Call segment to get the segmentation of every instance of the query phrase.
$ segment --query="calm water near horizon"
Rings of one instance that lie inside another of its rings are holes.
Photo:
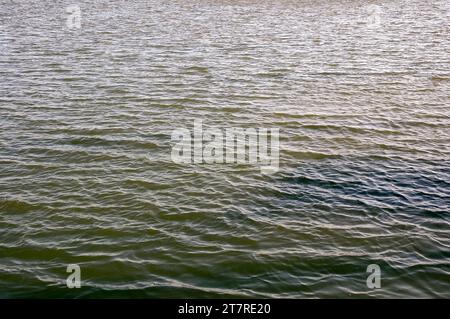
[[[277,298],[450,297],[450,2],[446,0],[326,1],[190,0],[35,1],[15,0],[0,2],[0,298],[105,298],[248,297]],[[225,164],[175,164],[171,159],[171,132],[178,128],[191,128],[199,118],[206,127],[280,128],[280,171],[265,176],[257,166]],[[66,288],[67,264],[78,264],[81,268],[81,289]],[[368,289],[366,268],[372,263],[381,267],[381,289]],[[66,7],[76,4],[81,10],[81,28],[68,28]]]

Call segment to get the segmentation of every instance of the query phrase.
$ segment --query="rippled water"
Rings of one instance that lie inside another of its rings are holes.
[[[450,297],[450,96],[450,6],[448,0],[374,1],[284,1],[201,0],[177,1],[33,1],[9,0],[0,5],[0,297]],[[280,127],[281,152],[279,173],[263,176],[258,167],[243,165],[174,164],[170,159],[172,130],[182,127],[192,128],[194,119],[202,119],[205,125],[215,127]],[[65,288],[67,264],[81,265],[82,289]],[[368,264],[379,264],[382,274],[380,290],[366,287]],[[66,7],[75,3],[81,8],[81,28],[68,29]]]

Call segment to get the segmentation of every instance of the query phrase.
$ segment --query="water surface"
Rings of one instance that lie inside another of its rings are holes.
[[[68,29],[66,8],[72,1],[13,1],[0,3],[0,297],[332,297],[450,297],[450,96],[450,8],[448,0],[374,1],[371,7],[366,1],[245,1],[239,0],[141,1],[78,1],[82,12],[81,29]],[[171,131],[182,126],[191,129],[195,118],[212,127],[280,127],[282,151],[279,173],[263,176],[258,167],[243,165],[179,165],[171,162]],[[67,264],[79,264],[82,270],[82,289],[65,288]],[[368,289],[366,267],[378,263],[382,272],[382,289]]]

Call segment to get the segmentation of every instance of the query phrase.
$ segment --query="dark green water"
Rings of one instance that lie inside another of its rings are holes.
[[[243,1],[239,0],[141,1],[80,1],[82,28],[68,30],[66,8],[72,1],[1,1],[0,6],[0,298],[28,297],[293,297],[450,297],[450,6],[448,0],[377,1],[372,8],[364,1]],[[263,176],[258,167],[243,165],[174,164],[171,159],[171,131],[182,126],[191,129],[194,119],[202,119],[205,125],[216,127],[271,127],[280,128],[280,172]],[[78,264],[81,268],[82,289],[66,288],[67,264]],[[380,290],[366,287],[367,265],[379,264],[382,276]]]

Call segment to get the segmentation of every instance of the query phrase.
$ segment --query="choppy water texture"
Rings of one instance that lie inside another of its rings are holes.
[[[0,3],[0,297],[437,297],[450,297],[450,142],[449,138],[450,46],[450,8],[448,0],[424,1],[345,1],[243,1],[239,0],[139,1],[80,1],[81,29],[69,29],[66,25],[68,1],[29,1],[13,0]],[[243,165],[177,165],[170,160],[172,129],[183,127],[191,129],[195,118],[212,127],[280,127],[282,151],[280,172],[271,176],[262,175],[258,167]],[[79,264],[82,271],[82,289],[65,288],[67,264]],[[366,287],[368,264],[379,264],[382,272],[381,290]]]

